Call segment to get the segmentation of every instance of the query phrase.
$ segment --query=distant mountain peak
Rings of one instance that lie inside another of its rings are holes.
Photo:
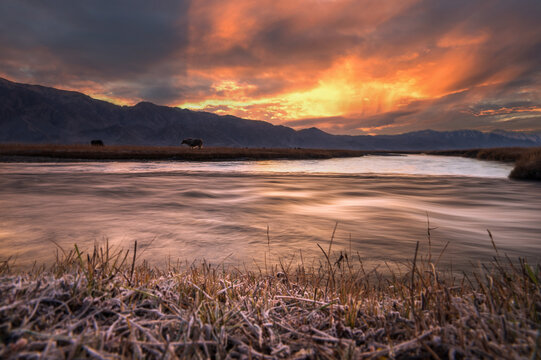
[[[202,138],[207,146],[306,148],[357,149],[370,150],[427,150],[517,146],[541,146],[541,138],[539,134],[499,131],[484,133],[474,130],[445,131],[441,132],[430,129],[397,135],[368,136],[333,135],[314,127],[296,131],[288,127],[257,120],[248,120],[229,115],[221,116],[210,113],[157,105],[147,101],[140,102],[134,106],[119,106],[103,101],[94,99],[82,93],[35,85],[21,84],[0,78],[0,142],[86,144],[95,139],[102,139],[106,145],[179,145],[181,138]]]
[[[309,127],[311,128],[307,128],[299,130],[299,132],[307,133],[318,134],[329,134],[316,127]]]
[[[159,106],[151,102],[146,101],[142,101],[138,103],[133,107],[159,107]]]

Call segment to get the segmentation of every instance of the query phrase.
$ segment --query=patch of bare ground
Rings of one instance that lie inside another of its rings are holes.
[[[136,244],[132,251],[113,250],[106,245],[84,253],[76,246],[70,251],[60,251],[54,266],[21,273],[12,272],[9,261],[3,261],[0,271],[0,358],[7,359],[49,358],[89,358],[104,359],[127,358],[174,359],[178,358],[327,359],[376,359],[385,358],[408,359],[539,358],[541,293],[541,269],[523,261],[513,262],[496,251],[494,262],[472,273],[459,276],[437,270],[440,254],[418,254],[418,247],[412,250],[412,260],[405,269],[384,276],[375,269],[365,269],[358,254],[333,253],[332,240],[327,250],[322,248],[322,261],[314,267],[282,265],[253,271],[222,267],[204,263],[156,269],[136,260]]]

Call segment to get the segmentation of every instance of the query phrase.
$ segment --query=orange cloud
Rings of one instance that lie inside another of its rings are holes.
[[[541,2],[495,0],[490,4],[460,0],[454,2],[417,0],[305,0],[171,1],[158,6],[134,3],[129,9],[98,0],[91,12],[85,5],[63,6],[45,11],[42,6],[26,2],[0,3],[0,75],[19,81],[36,83],[85,92],[100,99],[130,105],[145,100],[162,104],[268,121],[298,127],[313,125],[334,133],[391,133],[428,128],[449,129],[465,127],[488,129],[500,126],[502,116],[513,114],[536,116],[541,105],[541,29],[538,24]],[[507,127],[535,129],[536,117],[508,117]]]
[[[216,108],[216,112],[288,124],[297,119],[335,117],[368,117],[398,110],[416,101],[436,99],[474,87],[503,84],[517,78],[523,64],[484,71],[487,49],[494,37],[489,24],[481,24],[472,31],[469,21],[443,23],[440,29],[436,23],[434,33],[420,33],[404,42],[411,48],[398,46],[396,51],[385,43],[386,38],[385,29],[390,23],[403,21],[401,15],[413,9],[412,14],[418,12],[417,1],[388,3],[343,1],[275,2],[269,4],[240,1],[233,4],[214,3],[210,9],[204,4],[197,5],[191,10],[194,17],[205,19],[206,28],[198,27],[192,36],[195,47],[189,49],[192,59],[200,59],[205,54],[214,54],[214,60],[192,62],[189,68],[212,80],[212,92],[201,98],[193,98],[175,105],[200,110],[210,110]],[[320,123],[320,127],[327,129],[336,128],[336,125]],[[376,132],[394,125],[372,128]],[[274,80],[278,86],[265,86]],[[359,127],[362,132],[370,131],[364,127]]]

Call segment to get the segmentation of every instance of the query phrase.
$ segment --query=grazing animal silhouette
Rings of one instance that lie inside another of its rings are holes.
[[[201,149],[203,145],[203,143],[202,139],[197,139],[187,138],[189,139],[184,139],[181,144],[186,144],[192,148],[199,147],[197,148]]]
[[[104,146],[104,144],[102,140],[91,140],[90,144],[93,146]]]

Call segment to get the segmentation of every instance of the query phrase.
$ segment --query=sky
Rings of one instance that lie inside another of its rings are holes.
[[[0,76],[9,80],[78,91],[121,105],[133,105],[141,101],[268,121],[298,129],[316,127],[334,134],[395,134],[426,129],[443,130],[472,129],[487,131],[497,130],[541,132],[541,0],[450,0],[434,1],[412,0],[244,0],[143,1],[2,0],[0,4]]]

